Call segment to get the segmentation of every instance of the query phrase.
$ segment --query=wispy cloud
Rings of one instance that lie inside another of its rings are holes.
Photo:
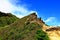
[[[46,19],[45,22],[47,24],[51,26],[58,26],[60,23],[58,22],[56,17],[50,17]]]
[[[49,17],[49,18],[44,21],[46,22],[50,22],[56,20],[56,18],[54,17]]]
[[[30,14],[31,10],[28,9],[27,7],[24,7],[24,4],[21,5],[21,4],[19,6],[15,5],[14,4],[10,2],[10,0],[0,0],[0,11],[5,12],[5,13],[11,13],[17,16],[17,17],[21,18],[21,17],[23,17],[27,15]],[[17,0],[13,0],[13,2],[16,1],[17,2]],[[22,6],[23,5],[23,6]]]

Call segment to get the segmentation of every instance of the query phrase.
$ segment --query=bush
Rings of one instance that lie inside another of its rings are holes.
[[[43,30],[39,29],[41,30],[37,30],[36,35],[37,40],[49,40],[49,38],[47,34],[47,32],[46,34]]]
[[[16,21],[18,18],[13,16],[11,17],[6,16],[8,17],[6,17],[2,16],[4,17],[0,17],[0,27],[3,27],[12,23]]]

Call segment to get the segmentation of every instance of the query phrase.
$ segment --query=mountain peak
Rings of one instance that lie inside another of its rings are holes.
[[[25,21],[26,19],[25,23],[37,23],[41,25],[42,27],[44,23],[45,24],[45,22],[42,22],[44,21],[40,18],[42,17],[38,18],[36,13],[31,13],[31,14],[23,18],[26,18]]]
[[[37,17],[36,13],[31,13],[29,16],[33,18],[37,18]]]
[[[31,15],[36,15],[35,11],[34,13],[31,13]]]

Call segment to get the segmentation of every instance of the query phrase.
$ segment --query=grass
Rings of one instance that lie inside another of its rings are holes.
[[[50,40],[46,32],[45,33],[42,29],[38,29],[40,30],[37,30],[36,35],[37,40]]]
[[[9,25],[15,22],[18,18],[15,16],[9,13],[7,14],[8,13],[4,13],[0,12],[0,27],[5,27],[3,26]]]

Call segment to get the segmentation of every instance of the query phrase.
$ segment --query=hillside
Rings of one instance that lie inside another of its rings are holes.
[[[0,12],[0,27],[3,27],[11,24],[15,22],[18,18],[10,13],[6,13]]]
[[[49,38],[47,34],[47,33],[42,30],[44,24],[46,24],[40,19],[42,18],[37,18],[37,17],[36,13],[33,13],[31,14],[20,19],[19,19],[13,23],[9,25],[6,27],[0,29],[0,40],[49,40]]]
[[[45,24],[45,22],[42,22],[44,21],[40,18],[37,18],[37,17],[36,13],[33,13],[24,17],[20,19],[13,15],[9,13],[4,13],[0,12],[0,40],[60,40],[60,27],[55,27],[47,26],[49,25]]]
[[[57,27],[51,26],[49,26],[43,25],[43,31],[45,31],[48,35],[50,39],[51,40],[60,40],[60,27],[56,26]]]

